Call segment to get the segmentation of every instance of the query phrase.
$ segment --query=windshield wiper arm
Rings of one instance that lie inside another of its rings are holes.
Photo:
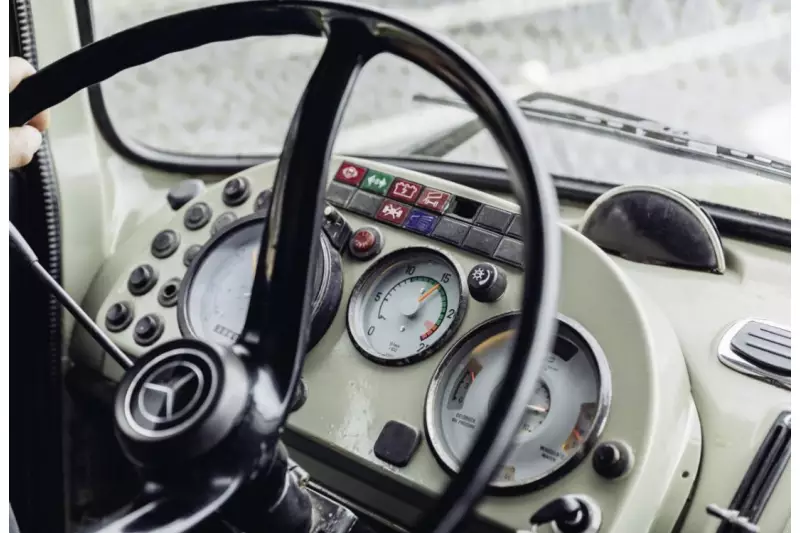
[[[542,92],[535,92],[517,101],[525,117],[535,121],[561,125],[570,128],[593,132],[625,141],[637,143],[647,148],[678,153],[684,156],[708,161],[720,165],[736,168],[746,167],[785,184],[791,181],[791,162],[750,151],[732,148],[691,136],[685,131],[676,130],[655,121],[565,96]],[[484,128],[479,120],[470,120],[425,143],[416,149],[414,153],[451,150],[468,140]],[[531,101],[549,100],[590,110],[607,116],[593,115],[546,109],[533,106]],[[415,94],[412,101],[438,104],[472,111],[467,105],[455,98]]]

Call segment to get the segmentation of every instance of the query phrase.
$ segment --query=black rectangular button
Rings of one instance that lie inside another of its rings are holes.
[[[521,241],[507,237],[504,237],[493,256],[497,259],[522,268],[523,262],[523,244]]]
[[[484,205],[475,218],[475,224],[497,231],[504,234],[506,230],[512,222],[513,214],[499,209],[489,205]]]
[[[462,245],[463,248],[491,257],[495,251],[501,239],[501,236],[492,232],[476,227],[472,227],[467,235]]]
[[[523,228],[521,219],[521,215],[515,215],[512,222],[507,230],[508,235],[522,240],[523,234]]]
[[[420,431],[413,427],[399,421],[389,420],[383,428],[373,448],[376,457],[394,466],[403,467],[407,465],[420,444]]]
[[[460,246],[467,234],[470,228],[470,225],[443,216],[430,236],[446,242]]]
[[[356,191],[356,188],[336,182],[331,182],[328,187],[327,192],[327,200],[332,204],[341,207],[345,207],[355,191]]]
[[[355,193],[349,203],[347,208],[353,211],[370,217],[374,216],[383,201],[382,197],[359,190],[355,192]]]

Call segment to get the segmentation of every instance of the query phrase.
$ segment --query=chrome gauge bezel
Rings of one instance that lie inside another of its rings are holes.
[[[568,459],[535,478],[511,481],[492,481],[487,487],[487,493],[494,495],[517,495],[540,490],[566,475],[580,464],[591,452],[598,441],[608,419],[612,393],[610,368],[604,353],[598,342],[580,323],[563,315],[558,314],[558,335],[565,329],[571,330],[575,337],[583,343],[598,378],[598,406],[590,428],[583,441]],[[519,319],[520,313],[515,311],[498,315],[474,327],[455,343],[439,363],[433,374],[426,393],[424,412],[424,427],[427,441],[438,463],[451,475],[456,475],[460,467],[441,434],[442,428],[438,406],[452,374],[463,357],[470,353],[473,348],[488,338],[511,328]]]
[[[311,312],[312,319],[309,343],[309,350],[314,347],[330,326],[343,295],[343,277],[341,259],[339,255],[325,236],[320,234],[320,243],[322,260],[321,279]],[[178,325],[182,336],[188,338],[200,338],[193,327],[189,312],[189,300],[196,275],[206,259],[211,253],[235,233],[244,230],[247,226],[264,224],[266,215],[263,211],[245,216],[233,222],[208,240],[194,258],[181,282],[177,302],[177,311]]]
[[[440,249],[430,246],[417,246],[399,249],[382,256],[365,271],[355,284],[350,296],[347,313],[347,330],[352,343],[363,356],[373,362],[386,366],[405,366],[424,360],[436,352],[453,337],[462,324],[468,305],[467,277],[464,271],[450,255]],[[437,260],[444,262],[455,272],[458,282],[457,290],[459,299],[451,325],[443,334],[425,349],[410,356],[396,359],[389,359],[371,349],[364,333],[362,325],[362,310],[364,299],[371,291],[372,287],[389,271],[404,263],[414,260],[421,255],[435,256]]]

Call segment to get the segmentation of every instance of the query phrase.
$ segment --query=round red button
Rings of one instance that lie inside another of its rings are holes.
[[[370,230],[363,229],[356,232],[353,237],[353,247],[357,250],[361,252],[367,252],[374,245],[376,240],[374,235]]]
[[[361,260],[367,260],[377,255],[381,251],[383,243],[382,236],[379,230],[373,227],[363,227],[355,231],[350,240],[349,245],[350,254],[355,258]]]

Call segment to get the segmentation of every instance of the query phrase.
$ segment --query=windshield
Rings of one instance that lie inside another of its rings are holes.
[[[730,147],[790,159],[790,0],[364,0],[364,4],[387,9],[449,36],[480,59],[516,99],[540,90],[568,95],[644,117]],[[324,45],[324,40],[304,37],[271,37],[216,44],[170,56],[120,74],[102,85],[113,127],[128,137],[161,150],[201,155],[270,155],[279,152],[291,115]],[[645,149],[636,145],[557,125],[530,123],[536,154],[550,173],[609,183],[649,183],[674,187],[700,199],[790,219],[789,185],[761,177],[746,168],[732,169]],[[470,112],[414,99],[417,94],[457,98],[443,83],[402,59],[380,56],[368,64],[355,87],[335,149],[362,155],[421,155],[453,161],[503,166],[495,144],[483,131],[459,144],[433,150],[425,143],[474,118]],[[157,17],[221,2],[213,0],[117,0],[92,3],[96,38]]]

